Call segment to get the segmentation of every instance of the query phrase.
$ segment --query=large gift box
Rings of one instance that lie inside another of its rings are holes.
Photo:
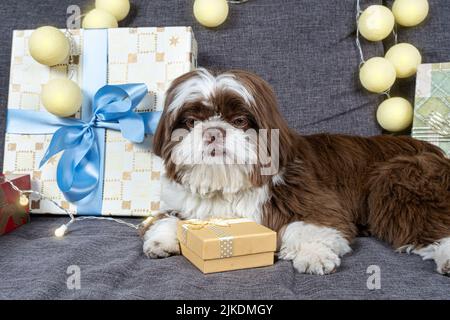
[[[76,214],[144,216],[157,212],[160,205],[160,180],[162,161],[152,153],[152,135],[147,133],[142,143],[134,143],[126,138],[120,121],[112,125],[108,123],[92,128],[94,137],[90,137],[96,144],[79,163],[95,158],[96,173],[92,174],[86,165],[79,173],[66,167],[57,176],[57,168],[62,153],[57,153],[59,146],[55,143],[45,164],[40,168],[40,163],[46,153],[56,129],[51,130],[50,123],[57,122],[58,128],[64,127],[66,122],[80,128],[91,120],[95,112],[95,94],[106,84],[119,86],[102,91],[103,96],[111,94],[128,99],[128,95],[140,95],[139,90],[144,92],[134,110],[152,126],[145,133],[152,132],[155,128],[163,107],[164,94],[173,79],[195,68],[197,54],[196,43],[191,27],[149,28],[126,28],[83,30],[71,30],[73,65],[65,64],[49,67],[39,64],[29,55],[28,40],[33,30],[17,30],[13,32],[13,37],[4,164],[4,172],[30,174],[32,178],[32,189],[40,192]],[[79,84],[83,93],[83,106],[73,119],[53,119],[41,104],[40,95],[42,86],[51,79],[60,77],[70,78]],[[48,201],[32,200],[30,209],[34,213],[63,213]],[[132,122],[128,122],[128,135],[135,134]],[[64,190],[59,186],[71,184],[73,190]],[[137,84],[133,88],[119,85]],[[101,115],[104,119],[112,116],[106,113]],[[83,148],[79,147],[76,151],[81,153]],[[78,125],[78,119],[85,121]],[[77,159],[75,154],[71,159]]]
[[[412,132],[412,136],[418,139],[427,141],[439,147],[450,157],[450,63],[437,63],[435,64],[423,64],[419,66],[417,74],[415,101],[415,108]]]
[[[192,220],[178,221],[177,234],[180,244],[182,254],[192,263],[204,273],[209,273],[266,266],[274,264],[274,253],[276,249],[276,233],[268,228],[246,219],[231,219],[227,220],[212,220],[208,221]]]
[[[10,232],[29,221],[28,206],[28,198],[24,195],[21,196],[20,192],[14,189],[11,183],[20,190],[30,190],[30,175],[0,175],[0,235]]]

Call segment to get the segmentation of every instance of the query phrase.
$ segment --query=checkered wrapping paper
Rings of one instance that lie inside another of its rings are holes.
[[[415,113],[413,122],[412,137],[429,142],[439,147],[450,157],[450,76],[450,63],[438,63],[436,64],[423,64],[419,66],[417,74],[415,102]],[[439,119],[439,126],[433,126],[432,119]]]
[[[163,110],[164,94],[173,79],[195,68],[197,55],[197,46],[191,27],[150,28],[117,28],[108,30],[108,73],[107,78],[109,84],[120,84],[138,82],[145,83],[149,90],[148,94],[137,108],[137,112],[158,111]],[[163,168],[161,159],[152,153],[152,137],[148,135],[143,143],[133,144],[124,139],[120,132],[107,130],[106,137],[105,164],[102,215],[145,216],[158,212],[160,205],[160,178]],[[14,30],[13,35],[10,82],[9,89],[8,108],[23,109],[46,112],[40,100],[40,93],[43,85],[51,79],[71,75],[73,80],[82,87],[83,53],[83,30],[72,30],[76,60],[76,66],[69,72],[67,65],[49,67],[38,64],[28,53],[28,40],[33,30]],[[56,180],[56,168],[59,158],[58,154],[39,170],[39,164],[51,140],[52,135],[28,135],[6,134],[4,158],[4,172],[12,173],[32,174],[32,188],[43,193],[59,203],[65,208],[77,213],[76,206],[66,201],[58,188]],[[31,209],[32,213],[62,213],[48,202],[42,201],[31,201]],[[75,117],[80,117],[79,112]]]

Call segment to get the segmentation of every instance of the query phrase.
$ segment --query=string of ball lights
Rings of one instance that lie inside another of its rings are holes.
[[[406,43],[398,43],[397,23],[403,27],[413,27],[424,21],[428,14],[429,9],[428,0],[395,0],[392,7],[392,11],[381,5],[371,5],[363,11],[360,5],[360,0],[356,0],[356,23],[357,27],[355,40],[359,55],[360,80],[363,86],[369,91],[385,95],[388,97],[377,109],[377,119],[380,125],[385,129],[392,132],[402,131],[411,125],[413,115],[423,122],[429,125],[432,130],[442,136],[450,136],[450,117],[444,117],[439,111],[433,111],[426,117],[418,113],[414,113],[411,105],[405,98],[390,96],[390,90],[396,78],[407,78],[413,76],[422,60],[420,53],[413,45]],[[370,41],[380,41],[388,37],[392,33],[394,40],[394,44],[387,52],[384,58],[375,57],[366,61],[360,39],[360,35]]]
[[[361,9],[360,0],[356,0],[356,44],[360,58],[359,69],[359,78],[363,87],[370,92],[386,95],[387,99],[378,106],[376,117],[378,122],[382,128],[390,132],[401,132],[411,126],[413,118],[413,107],[409,101],[401,97],[391,97],[390,91],[396,80],[410,77],[416,74],[418,66],[422,63],[421,54],[414,45],[407,43],[398,43],[397,30],[397,25],[404,27],[411,27],[420,24],[428,16],[429,5],[427,0],[395,0],[391,9],[383,5],[371,5],[363,10]],[[386,53],[384,57],[372,57],[366,61],[361,44],[360,36],[371,42],[381,41],[387,39],[392,33],[394,40],[394,44]]]

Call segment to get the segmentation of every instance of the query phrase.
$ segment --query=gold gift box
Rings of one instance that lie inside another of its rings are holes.
[[[180,244],[182,254],[192,263],[204,273],[210,273],[266,266],[274,264],[274,253],[276,249],[277,236],[275,232],[265,227],[247,219],[231,219],[229,220],[214,220],[204,221],[196,220],[178,221],[177,234]]]

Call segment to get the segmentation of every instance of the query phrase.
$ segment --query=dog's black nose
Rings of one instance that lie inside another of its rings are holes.
[[[210,144],[215,143],[213,142],[219,143],[223,142],[226,136],[226,132],[227,131],[222,128],[218,127],[208,127],[210,128],[206,128],[203,132],[203,139],[205,143]]]

